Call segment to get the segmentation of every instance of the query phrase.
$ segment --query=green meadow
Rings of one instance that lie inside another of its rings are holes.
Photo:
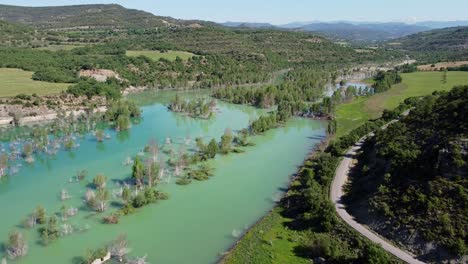
[[[4,68],[0,68],[0,97],[12,97],[22,93],[31,95],[31,94],[35,93],[38,95],[43,95],[56,94],[61,92],[67,89],[70,84],[62,83],[54,83],[38,81],[34,81],[31,77],[32,77],[33,72],[24,71],[19,69]]]
[[[338,124],[337,136],[342,136],[371,118],[376,118],[380,116],[384,109],[392,109],[396,107],[408,97],[421,96],[430,94],[434,91],[449,90],[454,86],[468,84],[468,72],[448,72],[446,83],[442,82],[443,72],[417,72],[411,73],[401,74],[403,79],[402,83],[395,85],[388,91],[374,95],[370,97],[365,97],[357,98],[350,102],[338,106],[336,112],[336,117]]]
[[[182,51],[169,51],[165,52],[145,50],[141,51],[135,51],[130,50],[126,51],[126,56],[136,57],[141,56],[145,56],[155,61],[156,61],[162,58],[171,61],[175,61],[177,57],[179,57],[183,60],[188,60],[188,59],[193,57],[194,55],[193,53]]]
[[[291,230],[286,227],[286,223],[292,221],[281,216],[278,207],[271,212],[249,230],[232,251],[219,263],[226,264],[237,264],[254,263],[258,264],[277,263],[311,263],[306,258],[298,257],[295,253],[295,248],[299,246],[307,240],[308,231],[299,231]]]

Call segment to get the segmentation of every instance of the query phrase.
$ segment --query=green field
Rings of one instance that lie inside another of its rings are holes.
[[[295,248],[301,244],[306,238],[307,231],[297,231],[291,230],[285,227],[284,223],[290,221],[281,216],[277,207],[271,212],[249,230],[232,251],[221,263],[226,264],[244,264],[253,263],[257,264],[278,263],[311,263],[307,259],[296,256],[295,252]]]
[[[139,51],[134,51],[128,50],[130,51],[126,51],[126,55],[132,57],[145,56],[155,61],[156,61],[162,58],[172,61],[175,61],[177,57],[179,57],[183,60],[188,60],[188,59],[193,57],[194,55],[193,53],[182,51],[166,51],[168,52],[152,51],[147,50]]]
[[[453,86],[458,85],[468,84],[468,72],[447,72],[447,84],[442,84],[442,72],[416,72],[410,73],[402,74],[403,81],[399,84],[395,85],[389,91],[365,98],[358,98],[349,103],[338,105],[336,113],[336,117],[338,124],[337,136],[342,136],[363,123],[370,118],[375,118],[379,117],[384,109],[393,109],[406,98],[416,96],[421,96],[430,94],[434,91],[446,90],[450,90]]]
[[[56,94],[67,89],[70,84],[60,83],[52,83],[39,81],[35,81],[31,79],[33,72],[24,71],[19,69],[0,68],[0,97],[12,97],[22,93],[30,95],[34,93],[41,95]]]
[[[337,130],[337,136],[339,137],[346,134],[366,121],[371,118],[371,114],[367,111],[365,111],[367,102],[369,98],[361,97],[355,99],[351,102],[343,104],[337,106],[336,113],[336,120],[338,125]]]

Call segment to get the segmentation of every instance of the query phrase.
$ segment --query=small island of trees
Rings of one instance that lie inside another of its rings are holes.
[[[205,119],[209,119],[215,114],[216,102],[215,100],[208,100],[201,98],[189,100],[186,100],[177,94],[176,94],[169,104],[168,107],[169,110],[174,112],[181,113],[185,114],[191,117]]]

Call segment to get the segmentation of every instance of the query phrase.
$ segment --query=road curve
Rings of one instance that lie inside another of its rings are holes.
[[[366,137],[363,137],[348,151],[339,165],[335,173],[331,188],[330,197],[334,204],[335,209],[338,215],[351,227],[355,230],[375,243],[381,245],[383,249],[405,262],[413,264],[423,264],[424,262],[417,260],[413,255],[408,252],[396,247],[385,240],[378,235],[357,222],[354,219],[346,210],[344,205],[342,202],[342,196],[344,195],[343,188],[344,184],[347,182],[350,169],[350,167],[357,151],[360,149],[362,144]],[[367,135],[372,137],[372,134]]]

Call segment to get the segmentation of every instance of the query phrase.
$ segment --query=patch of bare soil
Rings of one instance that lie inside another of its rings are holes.
[[[90,70],[80,70],[79,75],[81,77],[89,77],[94,79],[100,82],[104,82],[109,78],[114,78],[120,81],[124,80],[119,76],[119,74],[111,70],[103,69],[92,69]]]

